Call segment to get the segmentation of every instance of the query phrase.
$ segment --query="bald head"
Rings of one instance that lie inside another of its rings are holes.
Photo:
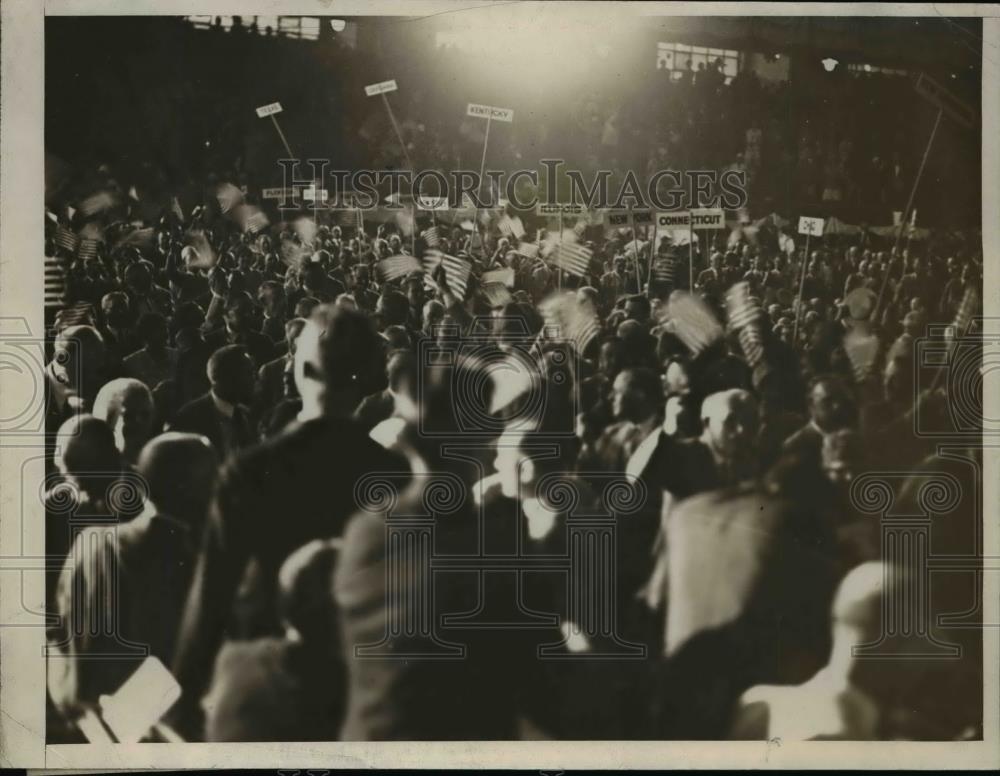
[[[733,458],[741,450],[745,452],[750,448],[757,430],[758,418],[757,402],[749,392],[741,389],[731,389],[711,394],[703,400],[701,415],[704,430],[702,440],[712,449],[716,456],[726,460]]]
[[[160,512],[194,525],[200,524],[206,512],[217,472],[218,460],[214,449],[205,437],[195,434],[175,432],[167,432],[152,439],[143,447],[138,458],[137,469],[147,482],[150,497]]]
[[[79,414],[68,419],[60,427],[56,435],[56,449],[54,461],[60,472],[65,476],[76,476],[82,474],[97,472],[114,472],[120,469],[121,459],[112,430],[104,421],[89,414]]]
[[[151,392],[145,384],[132,378],[119,378],[106,384],[100,389],[94,402],[93,412],[94,416],[106,422],[114,433],[115,442],[125,459],[131,463],[135,462],[142,447],[153,433],[154,413],[154,406]]]

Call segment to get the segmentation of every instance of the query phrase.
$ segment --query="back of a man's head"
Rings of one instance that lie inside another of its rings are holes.
[[[362,313],[333,305],[321,305],[308,319],[296,343],[295,368],[295,381],[303,400],[303,408],[305,416],[350,414],[354,408],[350,403],[384,385],[384,341],[375,330],[370,320]]]
[[[278,574],[278,600],[279,614],[286,625],[293,629],[305,645],[319,648],[332,646],[332,638],[336,631],[336,615],[333,598],[333,574],[339,552],[333,541],[316,539],[306,544],[294,552],[285,560]]]
[[[106,422],[90,414],[79,414],[68,419],[60,427],[56,435],[55,461],[57,468],[65,474],[73,476],[90,473],[118,472],[121,467],[121,460],[112,430]]]
[[[201,525],[206,512],[217,472],[218,460],[214,449],[205,437],[196,434],[176,432],[167,432],[152,439],[142,448],[137,465],[138,472],[145,478],[151,499],[159,511],[193,526]]]

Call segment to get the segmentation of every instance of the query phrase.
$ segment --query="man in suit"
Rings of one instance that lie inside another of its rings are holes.
[[[809,391],[808,407],[810,418],[809,422],[785,440],[783,447],[783,453],[800,457],[809,464],[814,464],[816,469],[820,469],[823,438],[826,434],[852,427],[855,423],[856,412],[850,393],[843,379],[836,375],[825,375],[816,378]]]
[[[190,735],[199,736],[197,704],[210,679],[213,661],[224,634],[246,638],[281,632],[274,608],[278,570],[290,553],[309,540],[340,537],[346,520],[356,511],[355,485],[369,472],[406,471],[404,462],[375,443],[349,416],[362,397],[378,388],[384,377],[379,337],[363,314],[323,305],[307,323],[295,345],[295,381],[302,400],[298,422],[254,448],[241,452],[224,467],[211,510],[203,547],[183,619],[174,669],[185,695],[177,710],[179,722]],[[240,584],[251,561],[255,572],[242,588]],[[243,595],[236,601],[238,587]]]
[[[68,713],[82,704],[95,704],[101,695],[114,693],[149,654],[168,664],[172,660],[179,621],[191,578],[197,544],[217,470],[217,457],[205,438],[188,434],[166,433],[147,443],[140,456],[138,470],[149,490],[141,513],[128,523],[88,526],[78,536],[63,569],[56,600],[61,626],[49,635],[57,654],[49,663],[49,686],[56,704]]]
[[[306,320],[302,318],[294,318],[284,325],[287,353],[266,363],[258,369],[255,402],[255,415],[262,420],[284,399],[297,397],[294,381],[294,362],[295,342],[306,324]]]
[[[210,348],[216,349],[226,345],[242,345],[257,368],[266,363],[274,356],[274,344],[267,336],[255,330],[253,321],[254,309],[253,300],[247,292],[242,291],[230,294],[226,299],[224,313],[224,326],[206,335],[205,340]]]
[[[171,427],[173,430],[199,434],[208,438],[221,457],[225,458],[237,451],[253,444],[255,436],[248,406],[253,396],[254,376],[253,364],[243,347],[236,345],[229,345],[216,350],[208,360],[207,373],[211,387],[208,392],[188,403],[179,410]]]

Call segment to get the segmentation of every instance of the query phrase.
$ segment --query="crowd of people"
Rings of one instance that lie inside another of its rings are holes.
[[[620,229],[586,226],[558,235],[547,221],[516,231],[436,223],[414,233],[302,211],[268,226],[236,219],[237,209],[211,195],[190,213],[173,206],[138,224],[136,197],[51,214],[45,252],[65,266],[64,301],[52,316],[45,394],[50,453],[46,498],[48,580],[50,741],[82,740],[75,721],[116,691],[148,654],[171,669],[184,693],[167,718],[173,730],[191,741],[578,738],[974,738],[981,735],[981,645],[976,628],[942,628],[938,614],[975,616],[977,598],[966,574],[933,583],[927,631],[886,629],[885,596],[927,570],[887,551],[887,522],[851,489],[869,472],[893,472],[899,514],[925,514],[922,484],[943,470],[962,486],[962,504],[934,529],[931,553],[973,553],[978,442],[962,441],[944,456],[935,443],[955,430],[946,390],[957,389],[917,357],[925,340],[957,354],[978,311],[983,256],[971,237],[939,233],[924,241],[826,237],[783,253],[773,230],[681,248]],[[399,516],[423,516],[429,534],[407,534],[425,553],[390,540]],[[595,515],[612,538],[608,555],[578,553]],[[96,224],[104,238],[87,256],[66,234],[92,234]],[[960,659],[928,659],[927,643],[960,646]],[[561,261],[562,245],[575,242],[586,268]],[[388,500],[364,495],[372,476],[394,493]],[[549,558],[584,563],[579,574]]]

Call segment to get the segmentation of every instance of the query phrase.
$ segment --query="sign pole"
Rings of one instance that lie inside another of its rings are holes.
[[[649,268],[647,276],[647,298],[652,299],[652,294],[651,288],[652,284],[653,267],[654,263],[659,261],[657,238],[658,224],[658,218],[653,218],[653,233],[651,247]]]
[[[270,117],[279,136],[280,140],[281,140],[290,159],[294,159],[295,157],[284,134],[276,117],[276,114],[271,113]]]
[[[561,255],[563,243],[563,212],[560,206],[559,213],[559,249]],[[557,276],[557,288],[561,291],[562,268],[561,265],[562,257],[560,254],[560,262],[558,262],[556,266]]]
[[[891,269],[897,253],[905,224],[914,200],[916,191],[921,180],[923,172],[943,114],[943,108],[939,107],[937,115],[915,179],[909,195],[907,203],[901,218],[892,253],[890,255],[888,264],[885,270],[883,280],[871,320],[876,320],[881,305]]]
[[[630,204],[629,211],[630,224],[633,235],[634,264],[637,286],[637,293],[641,294],[641,275],[638,252],[637,237],[637,233],[634,218],[633,208]]]
[[[694,293],[694,246],[693,239],[694,235],[693,222],[693,217],[691,217],[689,221],[689,292]]]
[[[806,235],[806,242],[804,259],[800,274],[800,282],[797,299],[795,320],[793,330],[793,341],[792,346],[794,347],[797,342],[797,334],[801,312],[802,299],[804,290],[804,280],[809,261],[809,250],[811,230]]]

